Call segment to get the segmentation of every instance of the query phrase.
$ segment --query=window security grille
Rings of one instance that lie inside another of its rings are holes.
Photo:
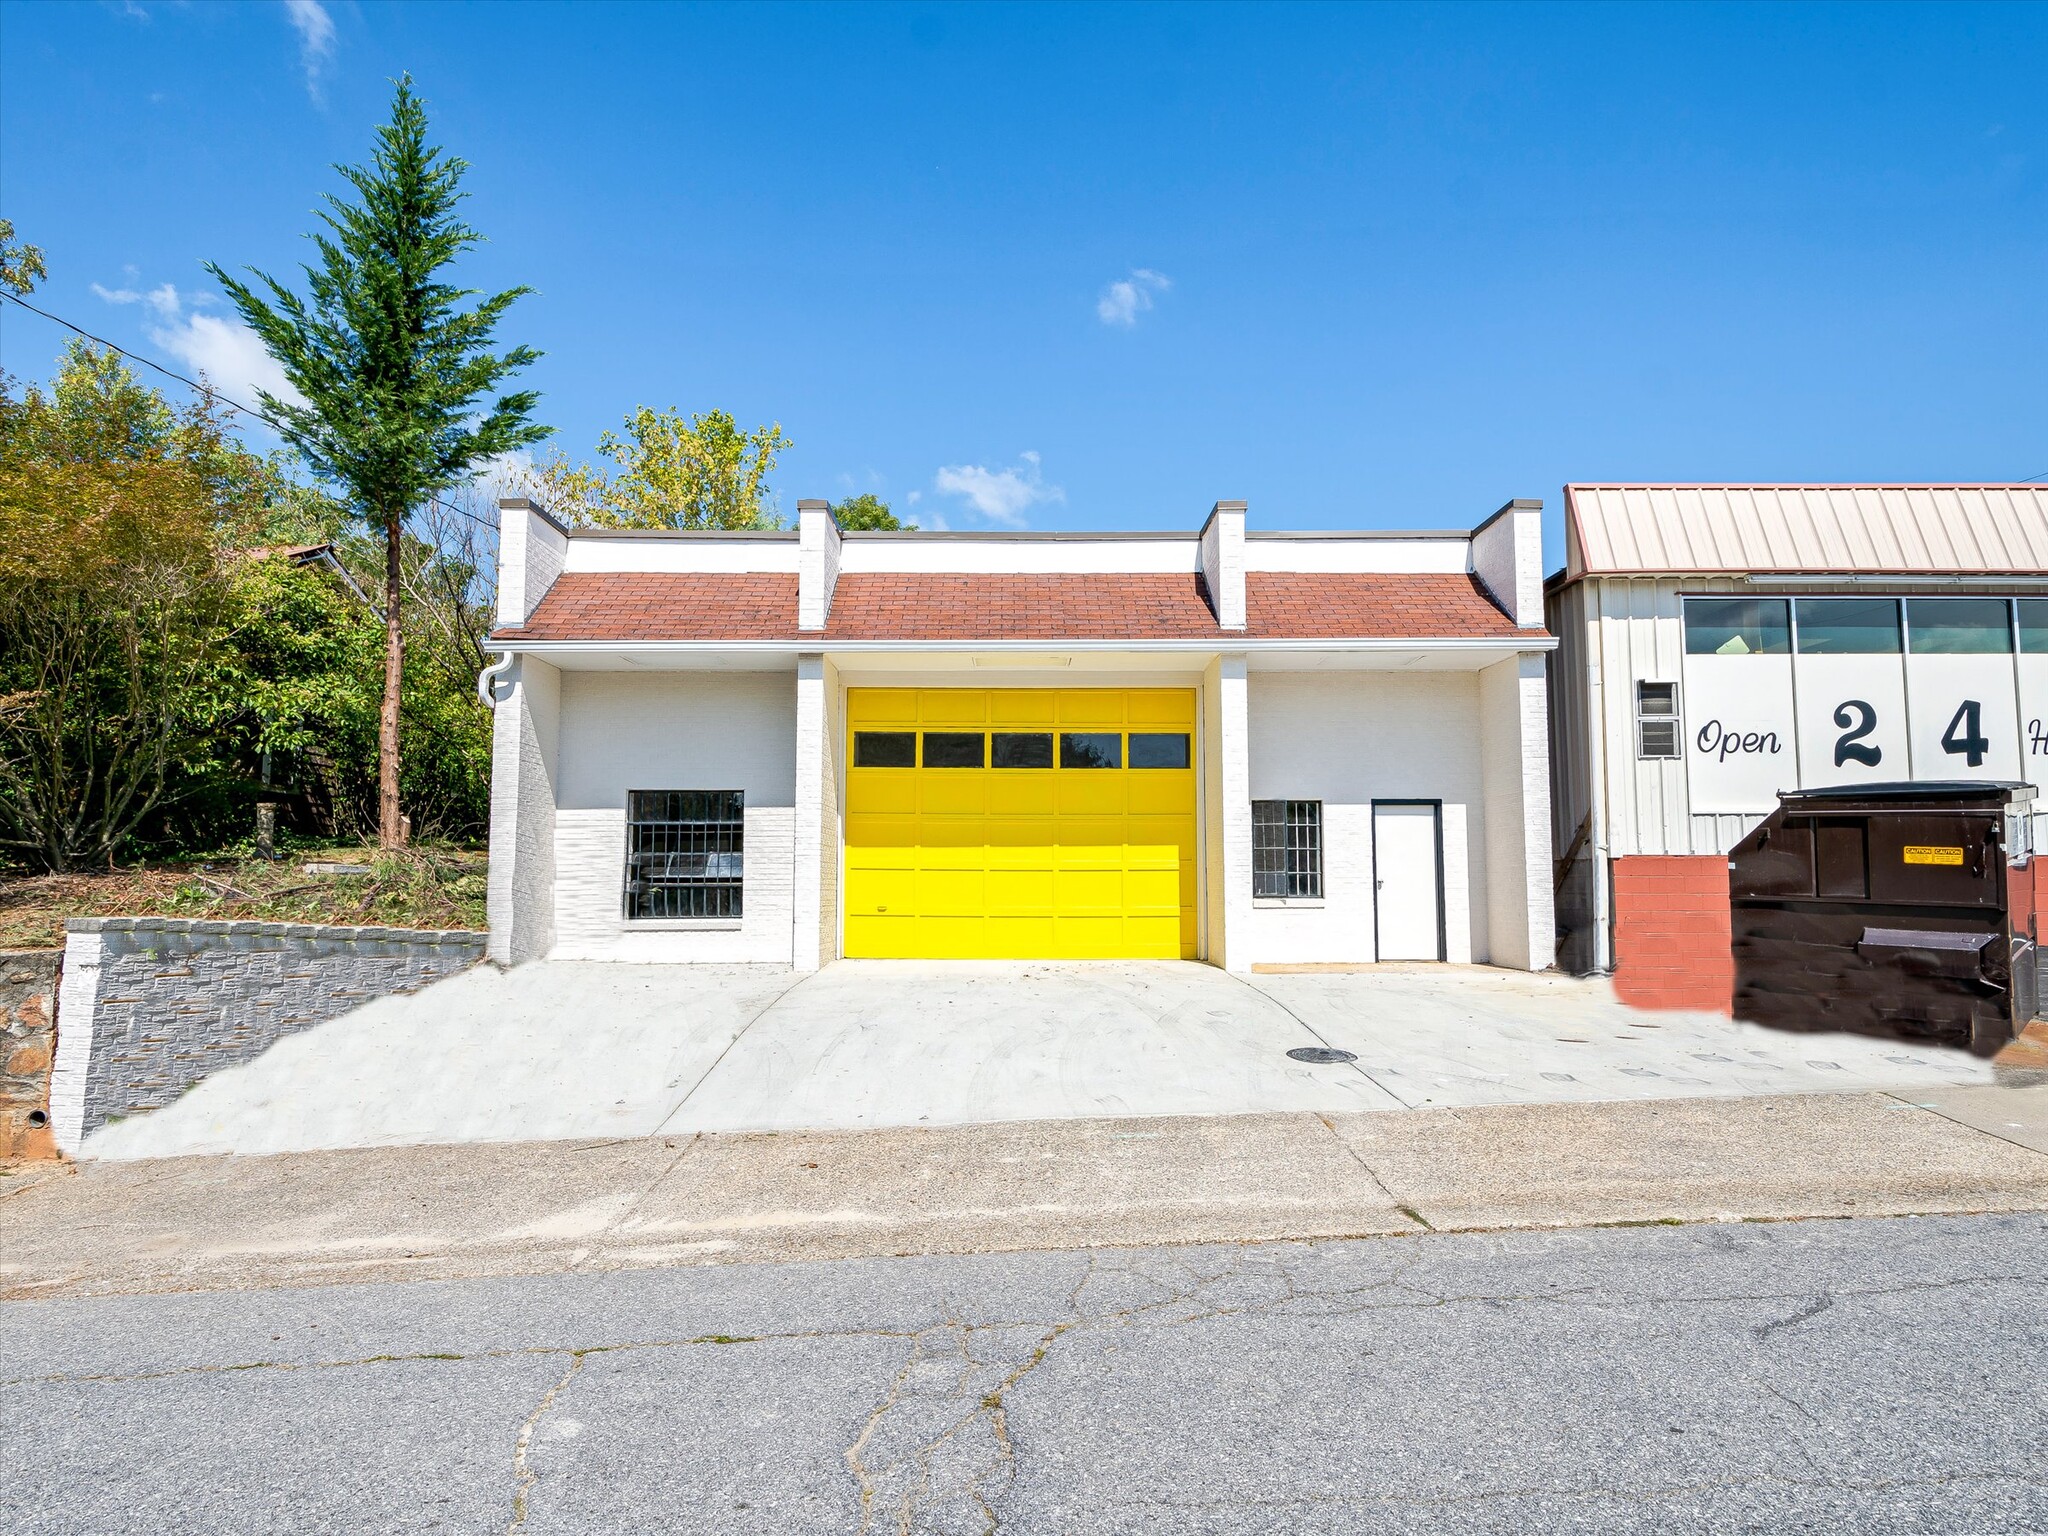
[[[1643,759],[1675,759],[1681,756],[1676,682],[1638,681],[1636,685],[1638,756]]]
[[[1261,898],[1320,898],[1322,894],[1321,802],[1311,801],[1273,801],[1253,801],[1253,864],[1254,896]]]
[[[734,791],[632,791],[629,796],[625,905],[627,919],[741,918],[742,914],[743,872],[743,792]]]

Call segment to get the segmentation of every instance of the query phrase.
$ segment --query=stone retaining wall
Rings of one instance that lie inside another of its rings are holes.
[[[0,951],[0,1160],[54,1157],[55,1145],[48,1123],[47,1102],[54,1048],[54,995],[61,951],[52,950]]]
[[[210,1074],[259,1055],[278,1040],[386,995],[409,992],[474,965],[483,957],[487,935],[476,932],[141,918],[88,918],[69,921],[58,1005],[59,1033],[49,1111],[57,1146],[68,1154],[108,1120],[166,1105]]]

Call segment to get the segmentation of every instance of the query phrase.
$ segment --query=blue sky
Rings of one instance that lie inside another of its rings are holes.
[[[732,409],[746,424],[778,420],[795,442],[774,481],[786,511],[798,497],[873,489],[930,526],[1194,527],[1216,498],[1244,497],[1261,528],[1468,526],[1514,495],[1545,498],[1556,557],[1558,487],[1569,479],[1992,480],[2048,475],[2048,7],[705,7],[314,3],[60,5],[0,3],[0,206],[53,267],[38,302],[136,349],[245,391],[262,364],[210,300],[202,260],[294,271],[330,162],[365,158],[395,74],[412,72],[443,143],[472,161],[470,219],[491,239],[466,268],[472,286],[532,285],[507,334],[542,348],[543,414],[576,457],[634,405]],[[0,365],[24,379],[46,376],[60,333],[11,307],[0,320]]]

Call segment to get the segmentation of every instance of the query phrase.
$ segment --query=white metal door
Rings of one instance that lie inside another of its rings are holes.
[[[1442,952],[1439,807],[1433,803],[1376,802],[1373,809],[1376,930],[1376,956],[1381,960],[1441,960]]]

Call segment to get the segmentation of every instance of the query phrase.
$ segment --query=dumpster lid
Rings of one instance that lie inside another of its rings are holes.
[[[1781,805],[1791,808],[1810,806],[1816,808],[1861,803],[1877,808],[1903,808],[1915,805],[1937,804],[1947,806],[2024,804],[2036,798],[2033,785],[2014,781],[1895,781],[1873,784],[1828,786],[1778,792]]]

